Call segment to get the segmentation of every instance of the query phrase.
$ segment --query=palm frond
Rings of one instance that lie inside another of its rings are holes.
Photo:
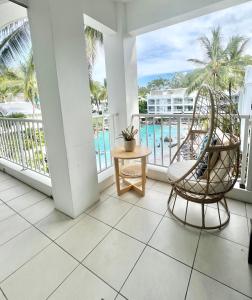
[[[207,65],[207,62],[205,62],[201,60],[197,59],[187,59],[187,61],[192,62],[195,64],[202,65]]]
[[[0,64],[5,66],[9,66],[19,61],[23,61],[25,57],[30,50],[31,49],[31,45],[29,25],[27,20],[26,20],[13,27],[12,24],[6,26],[1,30],[0,35],[2,38],[0,45]]]
[[[91,27],[87,26],[86,26],[84,30],[85,34],[86,48],[88,63],[89,78],[92,79],[92,72],[95,60],[96,60],[97,52],[97,48],[98,46],[103,44],[103,37],[102,33]]]

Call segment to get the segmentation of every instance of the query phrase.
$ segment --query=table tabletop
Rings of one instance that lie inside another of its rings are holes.
[[[111,154],[114,158],[125,159],[135,159],[145,157],[151,154],[151,150],[144,146],[138,145],[137,145],[134,150],[135,151],[130,152],[126,152],[123,146],[116,147],[111,150]]]

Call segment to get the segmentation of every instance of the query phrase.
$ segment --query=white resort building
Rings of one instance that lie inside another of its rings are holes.
[[[176,113],[193,113],[193,107],[196,95],[196,91],[187,96],[186,88],[167,89],[166,88],[158,90],[151,90],[150,94],[149,94],[147,99],[148,103],[147,108],[148,106],[148,114],[155,114]]]

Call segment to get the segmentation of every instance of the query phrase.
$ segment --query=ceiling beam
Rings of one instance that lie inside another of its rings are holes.
[[[9,1],[21,6],[25,8],[28,8],[28,1],[26,0],[9,0]]]

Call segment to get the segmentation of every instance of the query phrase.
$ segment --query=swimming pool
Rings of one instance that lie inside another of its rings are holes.
[[[165,142],[166,137],[172,138],[172,143],[177,143],[177,125],[165,125],[161,126],[160,124],[150,124],[146,125],[141,123],[140,130],[140,140],[142,145],[145,145],[152,149],[152,153],[149,157],[149,163],[155,163],[159,165],[169,165],[169,161],[171,153],[170,144],[169,142]],[[111,148],[110,141],[110,133],[108,129],[103,131],[99,131],[95,133],[95,138],[94,138],[96,154],[97,169],[99,173],[112,165],[111,161],[110,148]],[[182,139],[185,136],[188,126],[182,125],[180,129],[180,135]],[[163,128],[163,140],[162,138],[162,127]],[[154,143],[155,145],[155,152],[154,149]]]

